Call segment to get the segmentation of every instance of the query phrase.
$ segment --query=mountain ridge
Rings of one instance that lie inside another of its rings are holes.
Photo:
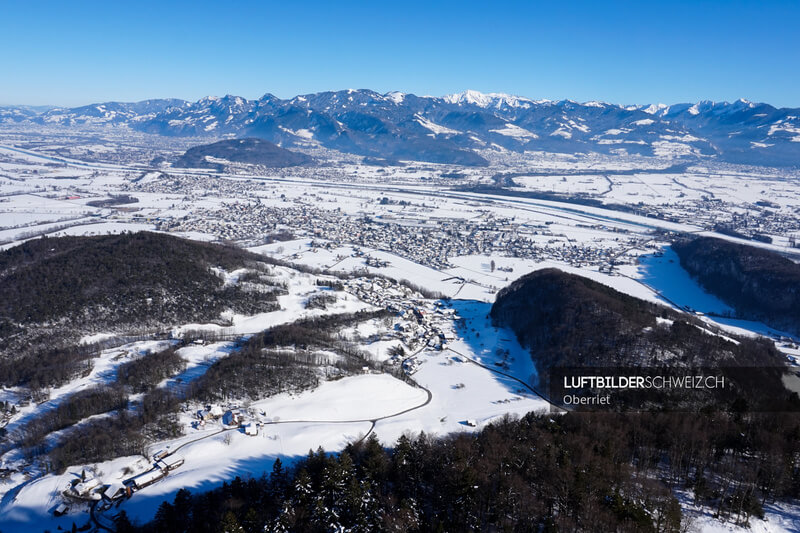
[[[309,93],[284,100],[268,92],[254,101],[234,95],[204,97],[195,102],[173,99],[148,100],[132,103],[110,102],[78,107],[37,110],[21,107],[0,107],[0,123],[127,125],[135,130],[167,136],[210,138],[259,137],[285,148],[320,146],[361,156],[377,157],[482,166],[488,163],[482,154],[487,151],[628,154],[674,158],[715,158],[726,162],[773,166],[800,167],[800,108],[782,108],[741,99],[731,102],[700,101],[695,103],[624,105],[595,101],[581,103],[570,100],[538,100],[502,93],[483,93],[471,90],[438,97],[392,91],[383,94],[367,89]]]

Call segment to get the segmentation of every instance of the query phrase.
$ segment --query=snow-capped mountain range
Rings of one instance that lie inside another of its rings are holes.
[[[535,100],[501,93],[486,94],[471,90],[442,97],[420,96],[398,92],[382,94],[369,90],[347,90],[303,95],[285,100],[268,93],[255,101],[236,96],[207,97],[194,102],[172,99],[125,103],[113,102],[70,108],[0,107],[0,122],[23,122],[66,125],[97,124],[124,124],[141,131],[170,136],[193,136],[206,139],[229,137],[260,137],[286,147],[301,147],[315,144],[363,156],[473,165],[486,165],[485,150],[624,153],[677,157],[709,157],[731,162],[773,166],[800,166],[800,109],[776,108],[768,104],[745,101],[623,106],[601,102]]]

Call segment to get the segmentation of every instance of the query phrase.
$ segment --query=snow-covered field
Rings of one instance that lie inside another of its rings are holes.
[[[216,324],[185,324],[172,329],[172,336],[181,336],[187,331],[207,331],[223,335],[245,336],[257,333],[267,328],[305,318],[332,313],[348,313],[371,309],[368,305],[349,294],[341,292],[334,293],[337,298],[337,302],[325,310],[315,309],[307,309],[305,305],[310,295],[320,292],[319,287],[314,284],[316,277],[286,268],[276,268],[277,273],[280,278],[287,282],[289,294],[278,296],[278,302],[281,308],[275,311],[249,316],[232,313],[227,313],[222,316],[231,322],[231,326],[223,326]]]

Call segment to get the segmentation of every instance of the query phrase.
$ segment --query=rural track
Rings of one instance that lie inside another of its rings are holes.
[[[97,500],[90,505],[90,519],[94,524],[97,530],[110,531],[108,532],[114,533],[116,529],[112,529],[102,524],[99,520],[96,515],[96,509],[98,502]]]
[[[411,378],[410,375],[406,374],[407,379],[411,381],[415,387],[422,389],[426,394],[426,399],[420,404],[389,414],[377,417],[369,418],[342,420],[283,420],[267,422],[263,425],[298,424],[336,424],[371,423],[369,430],[360,438],[353,442],[357,444],[364,441],[373,431],[378,421],[384,420],[400,416],[427,406],[432,401],[433,395],[431,391]],[[182,443],[168,454],[170,456],[176,453],[183,448],[191,444],[231,431],[238,431],[240,427],[232,427],[228,428],[223,428],[216,432]],[[90,507],[90,518],[97,528],[107,531],[113,531],[100,523],[95,514],[96,503]],[[424,350],[425,345],[420,349],[403,359],[403,362],[417,355]],[[148,471],[153,471],[155,467]]]
[[[520,379],[513,375],[496,369],[482,363],[452,348],[445,348],[465,359],[469,362],[486,369],[492,372],[511,379],[519,383],[541,399],[545,401],[549,404],[552,403],[544,395],[522,379]]]

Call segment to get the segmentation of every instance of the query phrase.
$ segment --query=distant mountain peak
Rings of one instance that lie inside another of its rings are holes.
[[[649,114],[661,114],[665,111],[669,109],[670,106],[662,103],[656,104],[651,104],[645,107],[642,107],[641,110]]]
[[[195,137],[208,139],[257,137],[287,148],[317,146],[365,157],[464,165],[487,165],[492,151],[625,154],[669,158],[717,158],[728,162],[760,165],[800,167],[800,127],[797,119],[800,109],[777,108],[742,98],[731,103],[705,100],[694,103],[635,105],[623,106],[600,101],[536,100],[499,92],[485,93],[471,89],[442,97],[422,96],[392,90],[383,94],[370,90],[345,89],[300,95],[285,100],[268,93],[255,101],[233,95],[209,96],[192,103],[179,100],[152,100],[136,103],[105,102],[74,108],[59,108],[40,111],[18,107],[0,109],[0,123],[28,122],[66,125],[99,124],[127,125],[137,130],[169,136]]]
[[[402,92],[396,91],[391,91],[384,95],[387,99],[397,104],[399,104],[403,102],[407,94]]]
[[[528,108],[537,103],[546,103],[546,100],[538,101],[534,101],[530,99],[505,93],[483,93],[479,91],[469,89],[460,93],[456,93],[447,95],[441,98],[448,103],[462,105],[466,104],[473,105],[483,108],[495,107],[499,108],[503,106],[513,108],[519,107]]]

